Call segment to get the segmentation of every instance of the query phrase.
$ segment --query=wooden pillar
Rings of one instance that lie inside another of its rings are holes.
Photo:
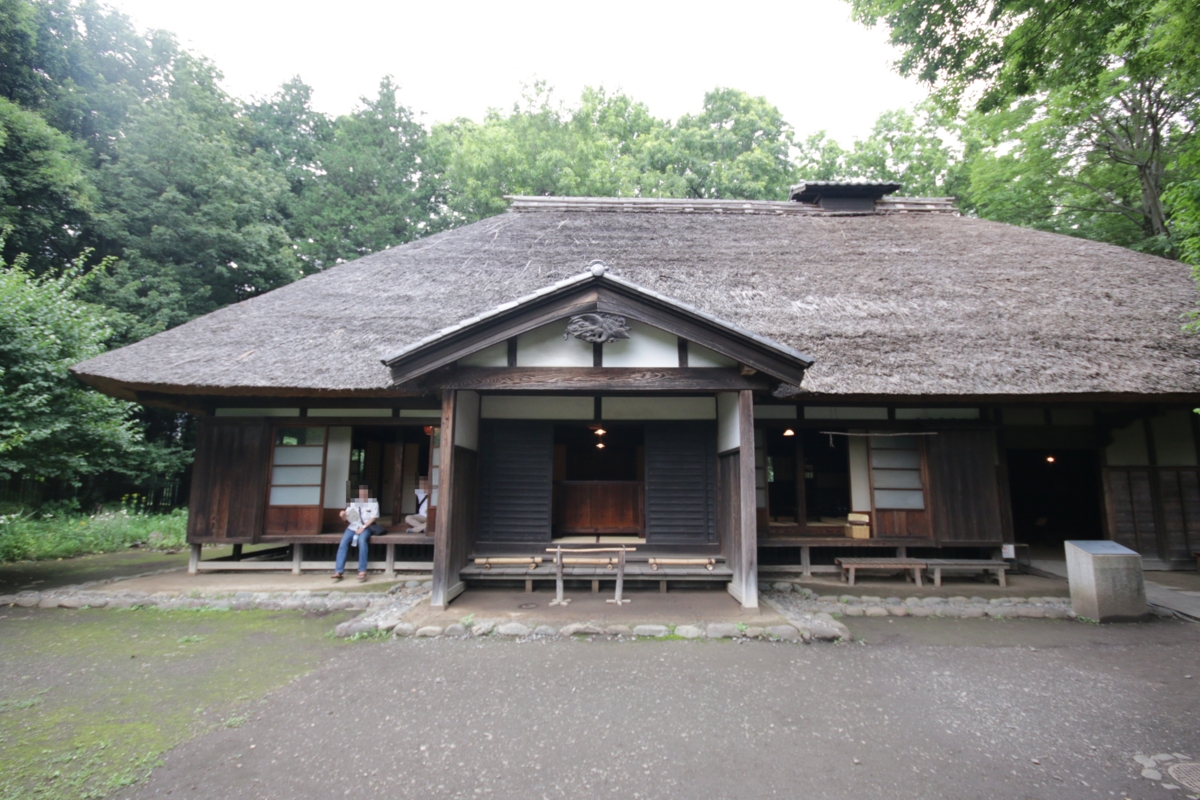
[[[456,393],[452,390],[444,390],[440,436],[440,444],[438,498],[438,511],[434,533],[434,554],[431,599],[431,608],[442,609],[465,588],[458,574],[458,556],[453,551],[456,543],[453,534],[456,517],[455,487],[453,479],[454,469],[454,453]]]
[[[738,517],[732,527],[733,540],[729,550],[730,566],[734,574],[728,588],[729,592],[740,601],[744,609],[758,609],[757,566],[757,518],[754,421],[753,416],[753,390],[741,390],[738,400],[739,440],[739,460],[738,475],[740,484]]]

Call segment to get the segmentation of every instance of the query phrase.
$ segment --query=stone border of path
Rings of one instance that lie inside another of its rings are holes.
[[[950,597],[934,596],[901,598],[864,595],[819,595],[807,588],[784,582],[776,582],[759,597],[788,619],[797,614],[835,613],[850,617],[893,617],[1010,618],[1031,618],[1076,619],[1069,597],[1008,597],[989,599],[978,597],[954,596]]]
[[[455,623],[444,627],[430,625],[419,628],[395,616],[374,621],[354,620],[338,625],[336,635],[343,637],[389,631],[394,638],[459,638],[493,637],[525,640],[559,638],[606,636],[616,639],[655,639],[671,637],[687,639],[775,640],[801,643],[852,641],[853,636],[846,626],[826,613],[818,613],[803,621],[788,621],[794,624],[759,627],[730,623],[701,623],[675,626],[671,625],[650,624],[631,626],[620,624],[601,626],[590,623],[572,623],[559,628],[547,625],[530,627],[516,621],[483,620]]]
[[[411,580],[386,592],[352,592],[313,590],[299,590],[291,592],[235,592],[213,593],[167,591],[154,593],[116,590],[99,591],[92,587],[109,583],[99,582],[57,588],[43,592],[27,591],[0,596],[0,606],[15,606],[27,608],[107,609],[154,608],[162,610],[241,610],[364,611],[369,614],[378,610],[392,611],[403,606],[406,611],[416,605],[430,592],[430,582]]]

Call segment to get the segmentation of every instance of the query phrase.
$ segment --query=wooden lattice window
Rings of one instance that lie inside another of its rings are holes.
[[[879,510],[891,510],[918,511],[926,508],[922,464],[921,440],[919,436],[870,436],[871,473],[874,509]]]
[[[270,506],[321,506],[325,455],[325,427],[288,427],[275,429],[269,502]]]

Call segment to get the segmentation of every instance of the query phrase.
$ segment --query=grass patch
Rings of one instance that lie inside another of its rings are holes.
[[[87,554],[121,551],[137,545],[157,550],[174,550],[184,547],[188,514],[182,508],[168,514],[147,514],[122,508],[117,510],[106,510],[90,515],[78,514],[46,515],[36,517],[18,512],[0,516],[0,562],[66,558]]]
[[[0,798],[98,798],[143,779],[168,750],[210,730],[247,724],[262,696],[321,666],[337,652],[324,633],[350,614],[342,611],[320,618],[285,612],[249,611],[217,617],[184,612],[117,614],[106,611],[13,610],[4,622],[4,646],[0,651],[0,712]]]

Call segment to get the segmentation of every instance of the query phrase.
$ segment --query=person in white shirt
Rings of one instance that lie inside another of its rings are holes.
[[[365,582],[367,578],[368,548],[370,535],[384,530],[376,524],[379,516],[379,504],[375,499],[369,498],[369,487],[363,484],[359,489],[359,498],[351,503],[339,515],[348,525],[339,544],[333,577],[334,581],[342,580],[349,547],[353,545],[358,548],[358,582]]]
[[[405,516],[405,522],[409,527],[409,532],[422,533],[426,531],[427,517],[426,509],[429,499],[429,491],[430,485],[428,479],[421,479],[419,483],[419,488],[415,490],[417,501],[417,513]]]

